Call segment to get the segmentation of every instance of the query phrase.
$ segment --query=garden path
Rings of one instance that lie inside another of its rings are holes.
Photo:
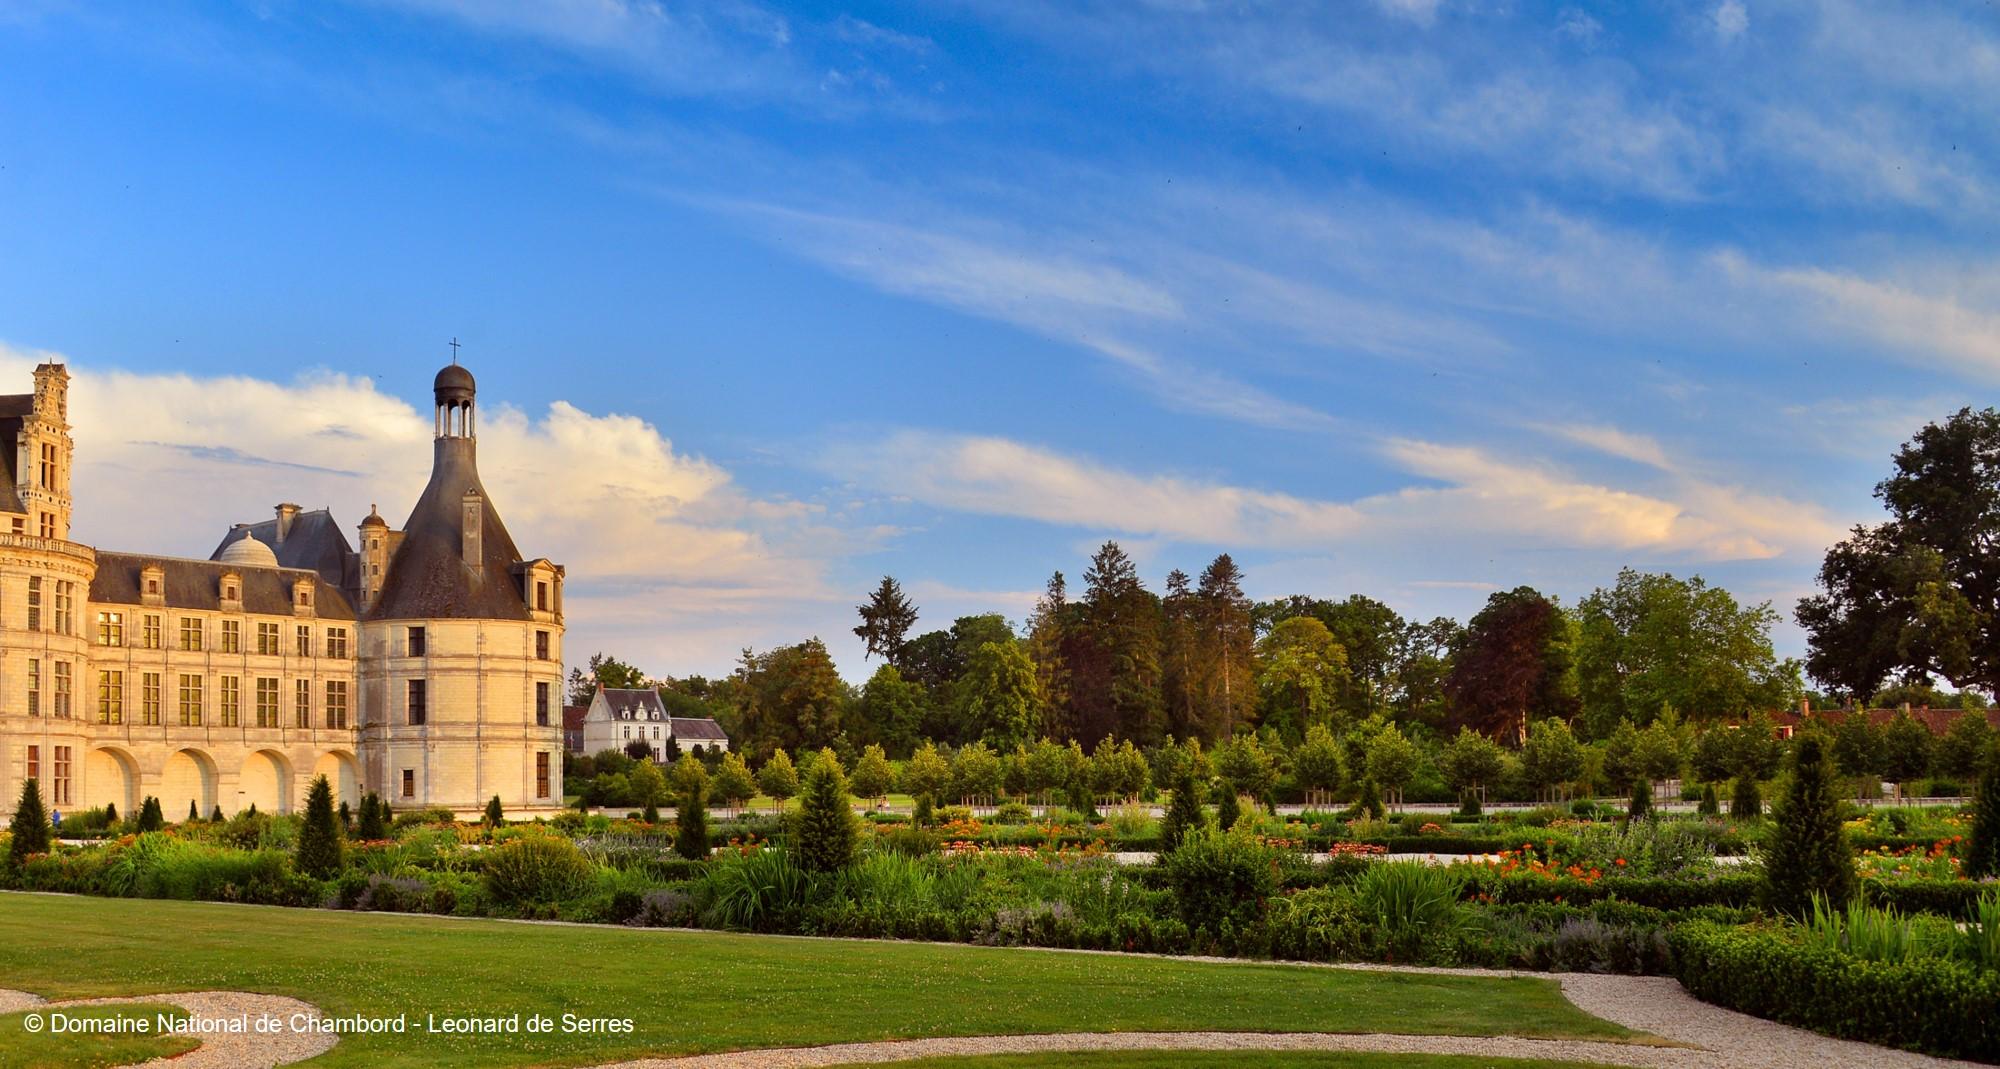
[[[180,1055],[143,1062],[140,1069],[270,1069],[312,1058],[332,1048],[338,1039],[333,1033],[294,1030],[287,1026],[275,1032],[207,1033],[194,1036],[201,1046]],[[268,1014],[286,1022],[301,1013],[318,1020],[320,1012],[309,1003],[287,997],[228,991],[207,991],[49,1002],[29,992],[0,989],[0,1014],[38,1010],[126,1004],[169,1005],[180,1007],[199,1020],[256,1020]]]

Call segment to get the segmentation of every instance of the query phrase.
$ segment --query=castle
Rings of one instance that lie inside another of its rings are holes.
[[[561,808],[562,566],[521,555],[480,481],[476,466],[475,380],[455,363],[434,379],[434,462],[429,482],[400,530],[373,511],[358,525],[356,549],[328,512],[280,503],[272,519],[232,526],[208,560],[100,550],[70,540],[72,443],[67,417],[68,372],[53,362],[35,368],[33,394],[0,396],[0,807],[11,811],[27,778],[38,779],[46,805],[63,812],[114,803],[125,816],[154,795],[171,821],[190,812],[291,811],[319,774],[351,805],[372,790],[399,809],[438,806],[471,813],[496,795],[511,814]]]

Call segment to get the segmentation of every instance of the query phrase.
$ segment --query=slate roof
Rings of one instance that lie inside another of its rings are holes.
[[[34,414],[34,393],[22,394],[0,395],[0,512],[24,514],[27,510],[18,493],[17,450],[14,446],[25,419]]]
[[[657,720],[668,720],[668,715],[656,689],[649,688],[600,688],[614,721],[620,719],[623,712],[629,710],[634,712],[634,719]]]
[[[565,731],[581,731],[589,706],[566,706],[563,709],[562,723]]]
[[[390,562],[382,591],[368,614],[370,619],[468,618],[472,619],[527,620],[532,618],[512,569],[521,556],[502,522],[491,497],[481,484],[476,467],[475,439],[465,437],[437,437],[431,479],[402,529],[402,541]],[[461,508],[466,489],[477,490],[482,500],[481,559],[470,563],[462,559]]]
[[[683,743],[728,742],[728,737],[715,719],[705,718],[672,718],[669,723],[669,735],[674,739]]]
[[[232,572],[241,578],[243,610],[249,614],[292,615],[292,583],[300,577],[315,579],[314,602],[315,616],[325,620],[356,620],[353,606],[341,591],[310,569],[241,567],[218,562],[140,554],[100,551],[96,552],[97,572],[90,585],[89,600],[96,603],[142,605],[142,571],[153,564],[164,570],[163,594],[167,608],[221,610],[221,576]]]
[[[328,509],[300,512],[295,516],[282,545],[277,540],[277,522],[275,518],[257,523],[235,525],[225,536],[211,555],[211,560],[219,559],[228,546],[245,537],[253,537],[272,549],[281,567],[314,569],[328,583],[343,590],[358,589],[358,566],[352,546]]]
[[[1911,709],[1912,717],[1935,735],[1944,735],[1963,710],[1920,707]],[[1880,728],[1889,723],[1899,712],[1897,708],[1872,708],[1865,711],[1872,727]],[[1851,710],[1814,709],[1807,715],[1835,726],[1848,716]],[[1777,728],[1796,727],[1803,721],[1797,712],[1786,711],[1773,714],[1772,721]],[[1974,712],[1982,713],[1992,728],[2000,731],[2000,708]]]
[[[33,414],[35,394],[20,394],[0,395],[0,417],[22,418]]]

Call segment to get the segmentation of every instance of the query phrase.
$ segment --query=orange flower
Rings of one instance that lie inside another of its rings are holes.
[[[1615,859],[1615,866],[1624,867],[1628,864],[1623,857]]]

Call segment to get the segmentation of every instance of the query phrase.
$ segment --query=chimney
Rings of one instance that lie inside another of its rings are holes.
[[[1810,697],[1801,697],[1799,701],[1799,712],[1802,719],[1810,716],[1812,711]]]
[[[281,503],[275,507],[276,516],[275,537],[275,544],[280,546],[284,543],[293,524],[300,510],[300,506],[293,503]]]
[[[477,489],[468,488],[462,499],[462,555],[465,562],[474,572],[475,577],[483,576],[481,536],[483,529],[483,501]]]

